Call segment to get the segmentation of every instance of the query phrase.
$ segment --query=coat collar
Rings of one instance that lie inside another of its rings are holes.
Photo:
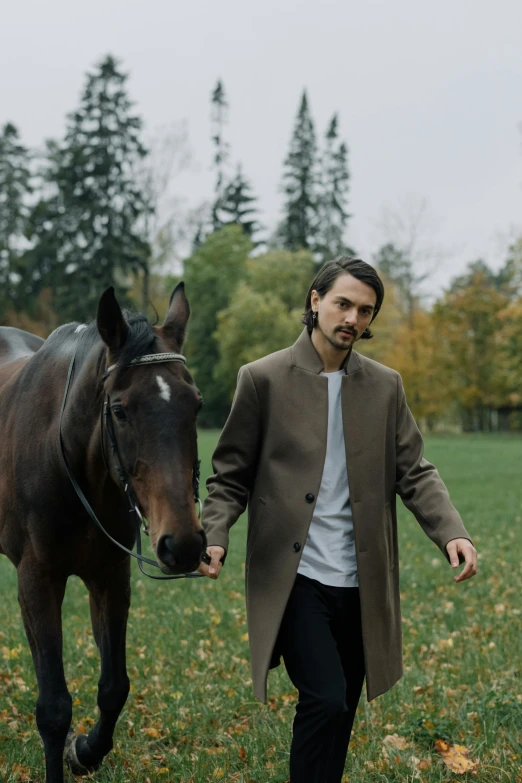
[[[313,346],[307,327],[305,327],[297,340],[291,348],[292,365],[317,374],[323,372],[324,368],[323,362]],[[354,373],[361,369],[361,364],[359,356],[355,351],[351,350],[347,356],[341,369],[344,368],[347,375]]]

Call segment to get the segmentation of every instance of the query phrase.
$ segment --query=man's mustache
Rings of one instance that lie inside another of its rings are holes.
[[[357,330],[344,327],[338,327],[334,330],[337,332],[340,331],[348,333],[356,337],[358,333]]]

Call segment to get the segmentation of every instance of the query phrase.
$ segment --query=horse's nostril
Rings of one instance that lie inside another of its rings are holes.
[[[157,557],[160,561],[170,568],[191,569],[197,566],[200,561],[202,553],[206,550],[206,536],[203,530],[199,530],[183,536],[172,534],[166,534],[160,537],[158,542],[156,551]]]
[[[157,555],[159,559],[169,567],[173,567],[176,565],[175,550],[175,541],[173,536],[169,535],[164,535],[159,540],[157,547]]]

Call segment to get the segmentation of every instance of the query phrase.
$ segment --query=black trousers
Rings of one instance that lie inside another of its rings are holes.
[[[359,594],[358,588],[326,586],[298,573],[282,621],[278,640],[288,674],[299,695],[293,727],[293,735],[290,756],[290,783],[341,783],[351,731],[364,679],[364,665]]]

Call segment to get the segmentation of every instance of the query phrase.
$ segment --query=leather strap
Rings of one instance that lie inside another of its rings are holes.
[[[152,576],[144,571],[142,563],[146,563],[159,569],[161,568],[157,562],[141,554],[141,534],[140,527],[143,520],[138,504],[131,486],[125,475],[114,438],[117,470],[130,506],[130,513],[135,513],[137,537],[136,544],[137,553],[129,549],[112,537],[102,525],[76,479],[68,461],[63,440],[62,429],[62,421],[71,384],[80,337],[69,366],[59,418],[59,448],[65,468],[74,489],[81,502],[91,519],[110,541],[127,554],[137,559],[141,571],[150,578],[158,580],[168,580],[184,578],[197,578],[204,575],[197,572],[175,575]],[[103,458],[108,471],[108,467],[103,447],[103,424],[104,414],[109,417],[108,403],[108,395],[102,410],[102,418],[101,433]],[[165,358],[167,354],[156,354],[162,357],[161,361],[184,361],[184,357],[178,354],[169,354],[173,358]],[[147,355],[136,359],[146,359],[146,361],[132,361],[136,364],[150,363],[149,358],[155,355]],[[210,557],[205,553],[202,559],[205,563],[210,563]],[[195,471],[195,487],[199,476],[199,465]],[[105,372],[104,379],[113,368],[117,365],[114,365]],[[199,496],[194,499],[199,503]]]

